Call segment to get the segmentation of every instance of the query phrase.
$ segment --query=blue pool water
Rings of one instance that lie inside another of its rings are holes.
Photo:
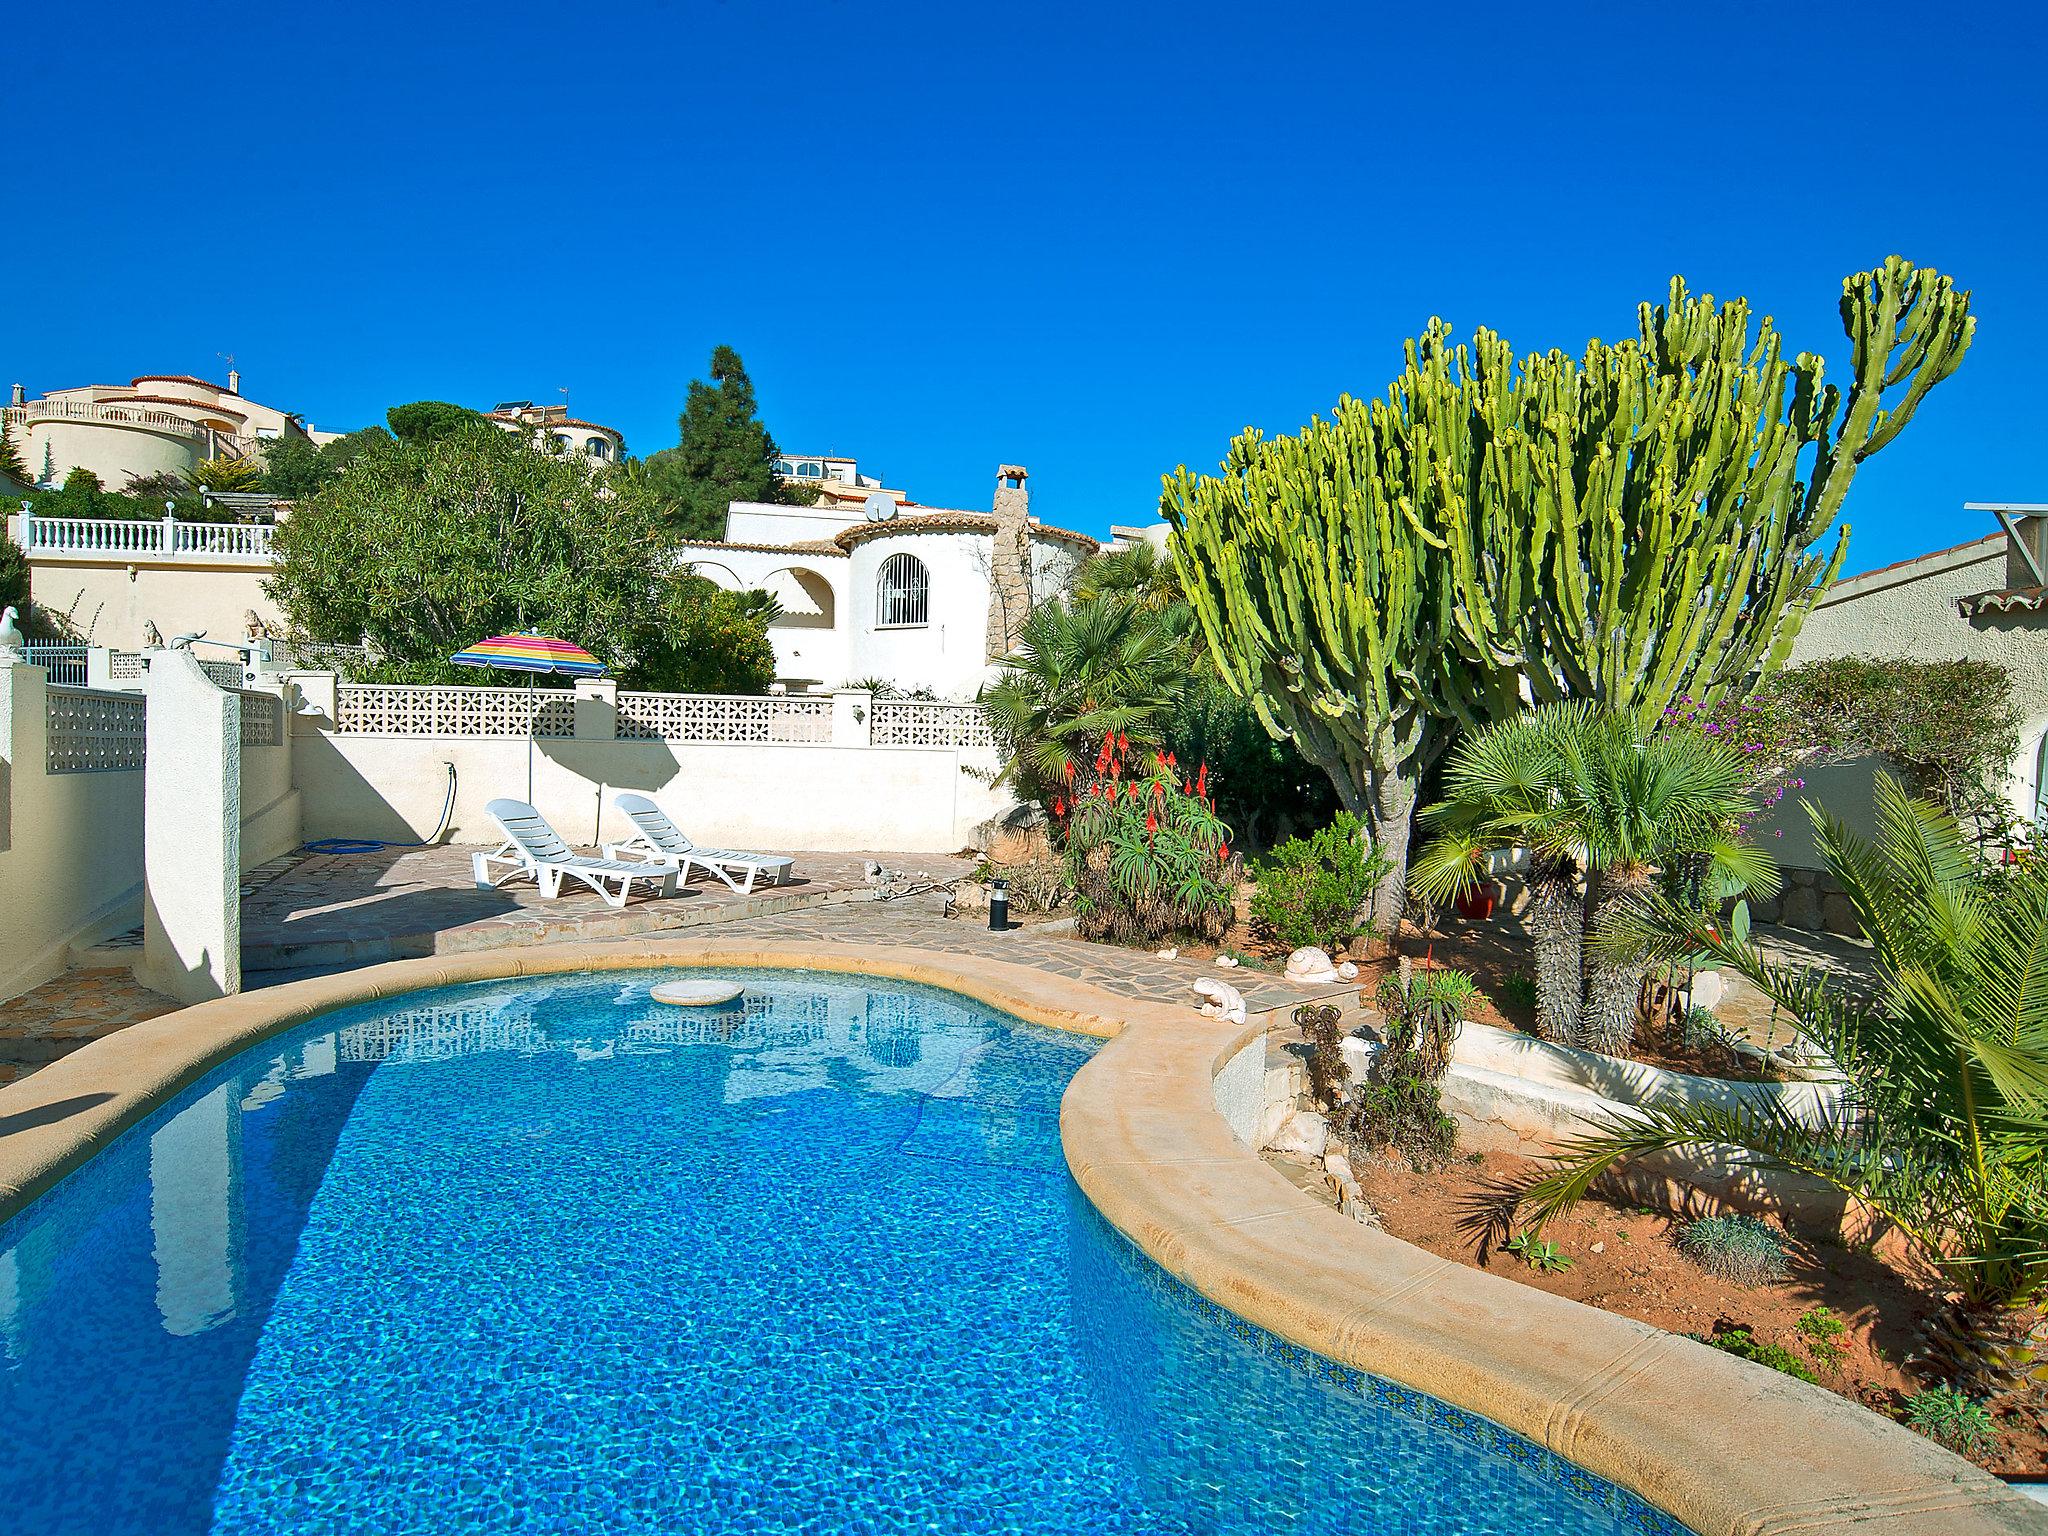
[[[1066,1173],[1057,1138],[1058,1097],[1091,1046],[932,989],[793,973],[749,973],[744,1003],[709,1012],[655,1006],[639,974],[471,985],[337,1012],[249,1051],[129,1134],[0,1232],[0,1523],[14,1536],[50,1533],[723,1532],[1544,1533],[1679,1532],[1668,1517],[1476,1417],[1305,1354],[1221,1314],[1159,1271],[1093,1213]]]

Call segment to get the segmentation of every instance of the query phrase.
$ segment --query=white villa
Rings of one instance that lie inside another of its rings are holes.
[[[144,375],[123,385],[89,385],[52,391],[32,401],[18,383],[0,417],[31,478],[41,485],[59,485],[74,468],[88,469],[110,490],[123,491],[130,478],[166,474],[185,476],[208,458],[238,459],[259,451],[261,443],[291,434],[325,440],[295,414],[243,398],[239,371],[230,369],[225,386],[187,375]]]
[[[619,431],[611,427],[569,416],[566,405],[538,406],[530,401],[500,402],[483,416],[509,431],[526,430],[536,436],[544,433],[552,436],[563,449],[580,454],[598,463],[618,463],[624,458],[624,438]]]
[[[737,502],[729,508],[724,539],[688,544],[688,567],[729,590],[767,589],[784,610],[770,630],[780,683],[793,693],[878,677],[906,690],[927,689],[941,698],[970,698],[1013,647],[1030,606],[1066,586],[1077,566],[1100,547],[1089,535],[1047,526],[1031,516],[1024,467],[1000,466],[990,512],[923,507],[880,488],[862,489],[862,502],[849,506],[842,497],[805,507]]]

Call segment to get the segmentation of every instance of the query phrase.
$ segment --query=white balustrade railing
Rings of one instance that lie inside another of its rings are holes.
[[[146,741],[146,700],[141,694],[52,686],[46,692],[46,772],[53,773],[138,770],[144,768]]]
[[[19,432],[36,420],[66,420],[139,427],[204,443],[211,436],[226,438],[233,434],[213,433],[205,426],[174,413],[128,404],[59,398],[7,407],[0,414],[0,419],[11,431]]]
[[[96,519],[23,515],[19,521],[19,543],[28,555],[203,563],[221,560],[252,563],[267,562],[272,558],[273,525],[257,523],[237,524],[186,522],[170,516],[156,519]]]
[[[338,733],[441,737],[571,737],[574,733],[574,695],[560,688],[434,686],[342,683],[336,687],[335,728]]]
[[[877,699],[872,706],[869,737],[873,745],[965,748],[990,747],[995,743],[987,712],[977,704]]]
[[[692,742],[744,742],[829,743],[832,739],[832,699],[826,697],[744,696],[621,692],[616,696],[618,738]]]

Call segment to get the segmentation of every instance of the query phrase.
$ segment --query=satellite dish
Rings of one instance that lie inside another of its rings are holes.
[[[880,523],[892,520],[898,515],[899,506],[896,500],[885,493],[879,491],[869,494],[864,503],[864,514],[867,521]]]

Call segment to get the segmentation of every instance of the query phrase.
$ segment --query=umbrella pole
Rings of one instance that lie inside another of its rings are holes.
[[[537,706],[537,684],[530,674],[529,679],[529,692],[530,696],[527,776],[528,806],[534,806],[534,771],[535,743],[537,731],[537,719],[535,713]]]

